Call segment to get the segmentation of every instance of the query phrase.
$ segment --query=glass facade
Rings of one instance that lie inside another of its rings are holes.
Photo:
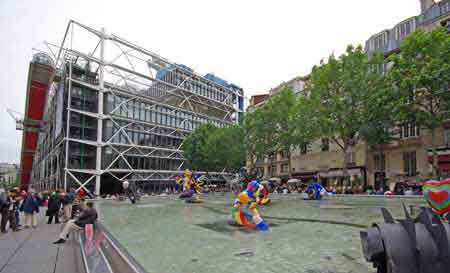
[[[203,124],[212,124],[218,127],[229,126],[241,118],[244,106],[243,91],[240,87],[226,82],[217,77],[213,78],[198,75],[188,67],[154,59],[147,51],[126,41],[122,41],[121,46],[129,48],[121,53],[127,54],[128,66],[115,59],[111,62],[99,62],[88,53],[66,52],[57,73],[58,85],[47,98],[46,120],[49,124],[39,138],[39,148],[33,169],[33,182],[46,187],[83,187],[91,193],[117,192],[125,179],[137,183],[173,183],[176,177],[185,168],[182,147],[182,143],[186,136]],[[117,43],[112,39],[104,39],[103,44]],[[108,51],[112,47],[104,46]]]
[[[131,100],[128,98],[111,94],[106,94],[105,105],[105,113],[116,117],[136,120],[148,123],[152,123],[169,127],[182,129],[190,131],[194,130],[202,124],[211,123],[218,127],[223,127],[227,125],[225,123],[212,118],[203,117],[190,112],[164,105],[160,105],[147,102],[144,100],[135,99]]]
[[[176,86],[206,98],[212,100],[230,105],[233,103],[233,96],[229,96],[230,90],[220,85],[207,80],[202,77],[193,77],[193,74],[187,73],[183,68],[183,70],[176,67],[172,67],[163,69],[158,73],[157,78],[165,83],[171,84],[169,85],[161,83],[156,85],[150,89],[148,93],[158,93],[155,91],[163,89],[167,91],[171,90]]]

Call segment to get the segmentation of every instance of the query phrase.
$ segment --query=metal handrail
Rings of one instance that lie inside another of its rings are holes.
[[[87,243],[86,241],[84,232],[80,233],[79,240],[85,271],[87,273],[148,273],[131,255],[110,232],[106,229],[104,225],[99,222],[96,222],[94,230],[94,238],[93,242]],[[87,253],[86,248],[90,248],[90,253]]]

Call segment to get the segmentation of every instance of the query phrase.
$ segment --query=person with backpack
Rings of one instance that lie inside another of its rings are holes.
[[[23,211],[25,216],[25,228],[27,228],[31,227],[36,228],[37,226],[37,215],[35,214],[39,213],[39,202],[34,193],[34,189],[29,189],[27,194],[21,206],[20,211]]]
[[[69,221],[72,217],[72,209],[73,203],[75,199],[75,193],[74,189],[71,189],[67,191],[62,200],[63,207],[64,211],[64,222],[65,222]]]

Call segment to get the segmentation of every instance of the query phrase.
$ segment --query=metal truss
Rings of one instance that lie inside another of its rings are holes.
[[[56,73],[53,94],[59,81],[64,83],[66,95],[65,100],[63,137],[59,139],[52,139],[53,127],[48,125],[39,137],[39,149],[35,156],[31,183],[39,189],[66,188],[73,185],[95,195],[100,194],[101,179],[105,175],[112,177],[118,182],[125,180],[150,183],[165,181],[174,181],[177,176],[181,175],[184,164],[182,140],[197,126],[203,123],[213,123],[221,127],[233,125],[237,109],[235,105],[238,97],[243,97],[242,90],[231,86],[224,86],[200,76],[183,65],[179,65],[122,38],[92,28],[71,20],[68,25],[62,42],[58,47],[47,42],[45,51],[52,55],[56,61]],[[85,88],[95,94],[95,109],[82,109],[72,104],[74,86]],[[95,136],[87,137],[77,137],[72,135],[73,127],[77,125],[70,118],[74,115],[92,120],[96,130]],[[77,168],[70,161],[75,153],[70,145],[79,145],[87,149],[81,157],[90,153],[95,154],[95,166]],[[165,160],[167,165],[177,165],[169,169],[146,168],[129,162],[131,158],[142,158],[146,160]],[[55,117],[54,113],[57,102],[54,95],[49,97],[48,104],[44,119],[48,124],[55,124]],[[230,174],[225,172],[213,173],[199,172],[209,181],[229,180]],[[169,147],[151,143],[151,139],[159,138],[179,144]],[[113,155],[110,161],[102,162],[106,151]],[[75,73],[82,66],[91,76]],[[113,131],[111,135],[103,134],[106,124]],[[135,109],[130,109],[128,105],[139,106],[145,118]],[[151,119],[148,115],[156,115],[167,122]],[[130,136],[135,133],[140,135],[139,140]],[[112,108],[109,101],[114,101]],[[139,113],[139,119],[134,114]]]

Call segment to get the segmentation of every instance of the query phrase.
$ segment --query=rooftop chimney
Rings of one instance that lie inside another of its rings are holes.
[[[422,14],[424,12],[435,4],[437,3],[433,0],[420,0],[421,4],[421,10]]]

